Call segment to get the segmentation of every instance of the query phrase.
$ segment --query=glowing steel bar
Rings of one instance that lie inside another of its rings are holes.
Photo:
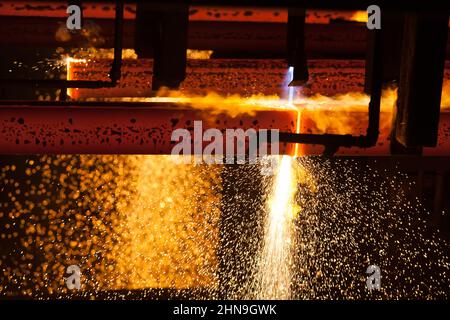
[[[190,21],[216,21],[239,22],[243,21],[252,22],[260,22],[283,23],[287,22],[287,10],[284,8],[263,8],[207,6],[199,6],[191,5]],[[7,16],[30,16],[66,18],[67,14],[65,8],[57,1],[35,1],[17,2],[17,0],[1,0],[3,6],[0,9],[0,15]],[[330,23],[330,20],[342,20],[364,22],[367,20],[367,11],[354,11],[310,10],[307,14],[307,23]],[[87,1],[83,3],[83,14],[86,18],[109,19],[114,19],[114,4],[107,2],[99,2]],[[125,6],[124,19],[135,19],[136,4],[128,2]]]
[[[32,154],[36,153],[57,154],[170,154],[175,142],[170,142],[173,130],[183,128],[189,130],[193,139],[194,121],[201,120],[203,129],[216,128],[222,131],[225,145],[225,129],[241,128],[245,131],[250,128],[257,129],[277,129],[281,131],[296,132],[297,110],[283,110],[265,109],[233,116],[225,112],[194,109],[184,105],[164,102],[152,103],[86,103],[74,106],[67,103],[46,103],[38,105],[0,105],[0,154]],[[295,146],[291,144],[281,144],[279,150],[281,154],[294,155]],[[203,142],[205,147],[210,142]]]
[[[206,110],[200,110],[184,107],[171,103],[118,103],[108,106],[101,103],[93,103],[76,106],[64,105],[60,102],[59,105],[41,105],[37,106],[17,105],[0,106],[0,154],[30,154],[37,153],[64,154],[170,154],[174,144],[170,140],[172,131],[179,128],[189,129],[193,138],[193,120],[203,120],[203,130],[210,128],[224,129],[229,128],[279,129],[281,131],[296,132],[297,114],[294,110],[258,110],[255,115],[243,114],[233,117],[225,113],[214,114]],[[379,141],[375,147],[363,149],[359,148],[340,148],[337,155],[355,155],[370,156],[390,154],[390,113],[382,112]],[[445,110],[441,112],[438,144],[437,148],[424,148],[424,155],[445,156],[450,155],[450,111]],[[350,133],[357,134],[363,132],[367,125],[367,114],[362,112],[349,112],[348,116],[353,127]],[[300,133],[316,132],[317,126],[311,114],[303,112],[300,118]],[[315,145],[300,145],[298,155],[314,155],[323,153],[323,146]],[[281,143],[280,154],[295,155],[295,145]]]

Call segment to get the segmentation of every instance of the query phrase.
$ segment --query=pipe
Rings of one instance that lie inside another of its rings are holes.
[[[380,38],[380,32],[375,30],[373,33],[374,44],[373,48],[372,69],[372,77],[370,85],[371,98],[369,104],[369,120],[366,135],[354,136],[350,135],[328,134],[309,134],[282,132],[280,134],[280,141],[287,142],[305,144],[317,144],[324,145],[328,154],[334,154],[341,146],[346,147],[350,147],[354,146],[362,148],[368,148],[376,145],[379,134],[380,106],[381,101],[382,79],[381,43]]]

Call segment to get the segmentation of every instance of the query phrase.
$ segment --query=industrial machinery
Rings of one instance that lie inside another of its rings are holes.
[[[431,214],[427,221],[448,237],[450,230],[449,174],[450,170],[450,62],[449,5],[442,1],[315,1],[227,1],[219,4],[215,1],[101,1],[1,0],[0,6],[0,133],[0,165],[11,168],[31,155],[170,155],[174,145],[172,134],[177,128],[195,134],[195,121],[203,121],[203,130],[252,129],[268,132],[279,131],[279,154],[297,157],[325,155],[324,159],[349,159],[391,172],[398,169],[417,183],[414,196],[421,199]],[[229,273],[218,280],[225,289],[218,297],[235,297],[227,294],[230,284],[238,281],[239,269],[249,261],[230,262],[236,253],[227,249],[227,241],[237,248],[244,244],[235,234],[244,220],[253,226],[241,232],[248,237],[257,226],[249,207],[241,206],[235,215],[236,205],[222,200],[221,208],[231,225],[221,228],[218,242],[222,244],[218,265]],[[82,8],[81,29],[69,30],[65,27],[70,4]],[[229,182],[241,171],[234,166],[223,178],[224,199],[236,199],[236,189]],[[375,4],[381,8],[381,29],[367,27],[368,7]],[[240,188],[247,190],[262,183],[262,177],[246,176]],[[9,210],[4,208],[0,224],[11,225]],[[127,291],[142,297],[143,291],[134,287]],[[6,252],[0,245],[0,269]],[[180,294],[166,290],[160,298]],[[12,199],[5,191],[0,203]],[[192,154],[200,152],[192,139]],[[54,214],[59,209],[52,208],[46,214]],[[68,160],[67,168],[77,166]],[[97,295],[109,297],[106,290]],[[248,198],[259,198],[256,191]],[[25,193],[21,191],[15,195],[19,198]],[[43,295],[54,297],[54,291]]]
[[[406,20],[404,30],[400,22],[405,14],[391,12],[387,6],[386,21],[396,21],[388,24],[382,29],[366,30],[367,36],[365,87],[371,98],[368,107],[368,123],[366,134],[358,136],[329,134],[316,135],[297,132],[281,132],[281,142],[325,145],[327,153],[333,154],[340,146],[366,148],[374,146],[378,139],[382,81],[397,81],[399,85],[399,102],[393,134],[398,144],[405,148],[433,147],[437,145],[441,92],[447,44],[447,12],[412,12],[405,15]],[[165,6],[158,3],[137,3],[134,30],[134,48],[140,58],[153,57],[152,90],[157,90],[161,87],[177,88],[186,76],[186,52],[189,41],[187,32],[189,16],[188,5]],[[66,88],[93,88],[116,87],[121,75],[123,39],[123,3],[119,1],[115,6],[113,39],[114,57],[109,75],[110,81],[68,80],[17,78],[2,77],[0,83],[3,87],[18,86],[37,88],[51,87],[61,89],[60,93],[62,100],[66,100]],[[270,48],[284,53],[287,58],[287,66],[293,66],[293,79],[290,85],[306,83],[308,75],[304,35],[305,9],[290,8],[287,15],[286,40],[286,50],[279,48]],[[27,152],[27,148],[32,146],[31,152],[45,152],[50,145],[38,147],[30,141],[42,139],[30,137],[17,138],[20,134],[11,127],[7,130],[10,137],[4,136],[2,140],[4,149],[16,153]],[[15,106],[13,112],[4,107],[2,115],[5,123],[11,118],[16,117],[28,121],[19,115]],[[414,102],[423,107],[425,100],[430,109],[416,118],[416,112],[410,112],[410,108],[423,109],[413,106]],[[390,42],[398,42],[401,38],[406,38],[404,46],[390,47]],[[405,65],[400,65],[400,57],[412,57],[407,61],[403,59]],[[101,141],[96,141],[91,137],[89,144],[100,145]],[[435,61],[434,70],[427,65],[427,61]],[[431,41],[428,35],[429,31],[437,36]],[[50,126],[56,130],[63,130],[55,126]],[[61,152],[69,151],[61,148]],[[52,135],[60,136],[57,132]],[[83,151],[78,148],[75,152]],[[393,40],[395,32],[397,38]],[[397,61],[391,61],[396,57]]]

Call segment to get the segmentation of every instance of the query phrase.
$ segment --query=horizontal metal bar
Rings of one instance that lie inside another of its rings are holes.
[[[68,80],[46,79],[0,79],[0,87],[22,86],[46,88],[91,88],[114,87],[116,83],[109,81],[100,81],[78,80]]]
[[[224,6],[251,7],[292,7],[307,8],[330,9],[346,9],[350,10],[361,9],[365,9],[371,5],[378,5],[384,9],[390,9],[407,10],[411,11],[416,10],[437,10],[448,9],[450,5],[449,1],[398,0],[346,0],[342,1],[330,0],[267,0],[263,1],[259,0],[163,0],[154,0],[152,5],[170,8],[172,5],[185,4],[193,5]],[[146,2],[151,2],[147,0],[122,0],[121,2],[131,3]],[[111,0],[90,0],[90,2],[114,2]]]
[[[356,146],[363,147],[364,143],[365,136],[340,135],[336,134],[304,134],[298,133],[280,132],[280,142],[298,143],[305,144],[333,145],[342,146],[347,147]]]
[[[256,115],[242,114],[238,117],[233,117],[226,112],[215,114],[206,110],[192,108],[183,104],[178,104],[161,102],[131,103],[118,102],[114,104],[93,102],[81,104],[73,102],[62,102],[58,105],[46,103],[39,105],[22,102],[22,105],[0,105],[0,154],[162,154],[171,154],[176,143],[171,138],[176,129],[182,129],[183,134],[189,133],[190,146],[188,154],[198,154],[194,142],[202,139],[204,130],[218,129],[222,132],[229,128],[254,129],[274,129],[274,123],[280,131],[294,131],[297,114],[296,110],[256,110]],[[281,144],[278,149],[281,154],[295,155],[295,144]],[[210,142],[202,140],[202,146],[206,147]],[[201,128],[196,124],[196,120],[201,122]],[[226,135],[223,135],[224,146],[226,143]],[[200,137],[197,130],[201,130]],[[248,149],[248,144],[244,147]]]
[[[0,100],[0,111],[5,108],[16,108],[29,107],[29,111],[35,108],[39,110],[40,107],[63,107],[66,109],[77,109],[85,107],[105,108],[109,107],[118,108],[132,110],[138,108],[144,108],[148,109],[155,108],[163,108],[168,109],[175,108],[180,109],[180,103],[172,102],[151,101],[145,102],[137,102],[133,101],[128,102],[120,101],[53,101],[35,100],[31,101],[23,100],[18,101],[14,100]]]

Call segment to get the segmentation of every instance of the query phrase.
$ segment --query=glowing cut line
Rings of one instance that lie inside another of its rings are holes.
[[[291,66],[288,69],[285,79],[285,84],[287,87],[288,92],[287,93],[287,107],[293,109],[297,110],[297,118],[296,129],[296,133],[300,133],[300,126],[301,114],[300,110],[296,107],[295,107],[293,102],[294,100],[295,87],[287,85],[293,80],[293,76],[294,68],[295,67]],[[298,142],[295,146],[294,157],[300,156],[299,151],[299,146]]]
[[[71,68],[71,64],[74,63],[85,63],[88,61],[85,59],[78,59],[66,56],[64,60],[65,60],[66,66],[66,78],[68,81],[73,80],[73,76]],[[67,88],[66,90],[67,95],[72,97],[73,89],[78,89],[76,88]]]

